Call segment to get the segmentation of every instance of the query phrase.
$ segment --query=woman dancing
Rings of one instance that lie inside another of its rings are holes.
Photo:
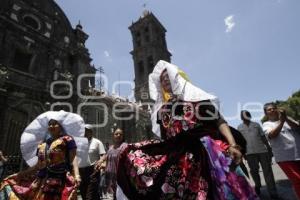
[[[162,138],[159,140],[153,140],[130,144],[122,151],[118,167],[118,184],[128,199],[193,199],[202,200],[206,199],[229,200],[247,200],[259,199],[250,185],[241,169],[237,166],[241,160],[240,147],[236,144],[234,139],[226,122],[217,110],[215,105],[217,98],[194,86],[187,79],[186,75],[176,66],[160,60],[149,77],[149,82],[150,96],[155,102],[152,115],[152,131]],[[219,130],[226,140],[226,142],[215,140],[214,137]]]

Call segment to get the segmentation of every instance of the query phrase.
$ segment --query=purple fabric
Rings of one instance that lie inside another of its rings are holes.
[[[66,146],[68,150],[76,149],[77,147],[75,140],[71,137],[68,137],[71,139],[66,140]]]
[[[113,148],[113,145],[107,152],[107,164],[106,171],[107,173],[116,174],[117,170],[117,166],[120,152],[127,146],[127,143],[123,143],[117,148]]]
[[[114,148],[113,145],[107,152],[107,157],[106,174],[106,181],[109,187],[116,187],[116,181],[117,177],[116,176],[117,172],[118,162],[120,154],[121,151],[127,147],[127,143],[122,143],[118,148]]]
[[[225,200],[258,200],[259,198],[255,193],[253,189],[247,181],[246,177],[242,171],[240,167],[232,167],[232,161],[230,157],[226,156],[220,146],[212,139],[208,136],[200,138],[208,154],[209,160],[209,165],[212,182],[214,183],[213,191],[214,189],[213,195],[214,194],[216,199]]]

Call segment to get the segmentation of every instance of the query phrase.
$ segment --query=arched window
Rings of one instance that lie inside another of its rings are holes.
[[[152,56],[148,56],[147,59],[147,68],[148,68],[150,73],[153,71],[154,65],[153,57]]]
[[[136,46],[139,47],[141,46],[141,33],[140,32],[136,32]]]
[[[145,34],[144,32],[145,40],[147,42],[151,41],[150,40],[149,28],[147,27],[146,26],[144,30]]]
[[[41,26],[39,19],[36,16],[32,15],[24,15],[23,18],[23,20],[25,24],[26,25],[30,27],[35,30],[40,30]]]

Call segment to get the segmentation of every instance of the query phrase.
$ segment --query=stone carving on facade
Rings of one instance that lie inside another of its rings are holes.
[[[9,74],[8,70],[5,66],[1,65],[0,66],[0,88],[1,90],[4,85],[7,79],[8,80],[9,78]]]
[[[73,75],[68,71],[63,72],[65,73],[60,73],[60,76],[65,80],[71,82],[73,80],[74,76],[75,75]]]

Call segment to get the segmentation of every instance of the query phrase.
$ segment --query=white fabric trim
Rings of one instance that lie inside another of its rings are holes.
[[[36,164],[38,159],[36,155],[38,145],[44,141],[49,133],[48,132],[48,124],[49,120],[53,119],[59,122],[63,128],[65,133],[73,137],[77,145],[77,152],[80,161],[80,156],[84,155],[88,150],[88,140],[83,137],[85,129],[84,121],[80,115],[72,113],[61,110],[62,111],[49,111],[41,114],[27,126],[21,136],[20,146],[23,158],[30,167]]]
[[[116,195],[116,199],[119,200],[128,200],[128,199],[124,193],[123,192],[120,186],[117,184]]]
[[[178,96],[180,100],[195,102],[199,101],[210,100],[218,106],[218,98],[215,96],[206,92],[187,81],[178,73],[178,68],[177,66],[162,60],[161,60],[155,65],[153,72],[149,76],[149,90],[150,96],[155,102],[151,116],[152,124],[152,131],[159,137],[161,137],[159,124],[156,123],[157,119],[157,113],[163,104],[163,100],[160,81],[160,76],[164,69],[168,69],[167,70],[170,80],[173,93]]]

